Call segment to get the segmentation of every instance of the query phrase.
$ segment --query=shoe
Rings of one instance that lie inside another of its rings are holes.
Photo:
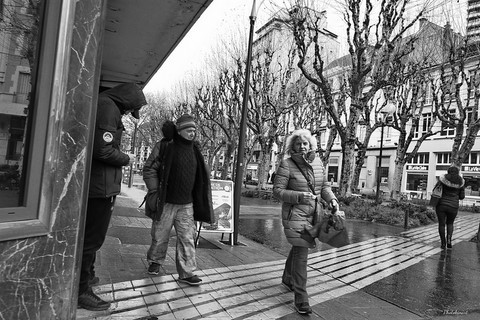
[[[99,283],[99,277],[94,276],[94,277],[89,280],[88,282],[89,286],[91,286],[95,285]]]
[[[311,307],[310,307],[308,302],[301,302],[303,303],[295,304],[295,308],[298,313],[301,314],[308,314],[312,313],[312,311]]]
[[[290,291],[293,291],[294,290],[292,285],[288,284],[282,280],[282,285],[287,289]]]
[[[150,263],[149,267],[148,268],[148,273],[152,275],[158,275],[160,270],[160,264],[154,263]]]
[[[192,286],[199,286],[202,281],[198,276],[194,275],[193,276],[186,278],[180,279],[179,277],[178,281],[184,283],[186,283]]]
[[[101,311],[106,310],[110,307],[110,303],[106,301],[103,300],[99,297],[90,289],[85,292],[79,295],[78,300],[78,307],[86,309],[92,311]]]
[[[451,240],[452,242],[451,236],[448,237],[447,235],[447,249],[451,249],[452,248],[452,244]]]

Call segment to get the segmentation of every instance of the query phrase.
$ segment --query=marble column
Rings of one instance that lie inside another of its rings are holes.
[[[74,13],[69,18],[73,24],[73,31],[69,48],[70,60],[69,65],[65,67],[66,88],[61,92],[53,92],[54,95],[62,94],[63,108],[57,108],[50,116],[50,120],[53,124],[51,133],[47,137],[47,150],[46,169],[42,181],[40,210],[48,210],[50,215],[50,232],[45,236],[41,236],[0,242],[0,319],[75,319],[78,284],[78,268],[83,237],[88,176],[92,145],[92,137],[101,63],[100,59],[105,18],[105,1],[91,0],[73,1]],[[34,162],[36,155],[31,155]]]

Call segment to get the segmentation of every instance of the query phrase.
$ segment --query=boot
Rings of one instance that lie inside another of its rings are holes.
[[[452,240],[453,228],[453,224],[448,224],[447,227],[447,243],[446,245],[448,249],[451,249],[452,247]]]
[[[446,243],[445,230],[444,226],[439,226],[439,234],[441,242],[441,249],[445,249],[446,247]]]

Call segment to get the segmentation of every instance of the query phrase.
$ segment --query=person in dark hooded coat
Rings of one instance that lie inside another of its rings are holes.
[[[212,202],[210,175],[198,142],[194,140],[196,135],[196,125],[192,116],[185,114],[178,118],[175,124],[171,121],[166,121],[162,127],[164,137],[161,141],[156,143],[143,168],[143,176],[148,192],[146,198],[146,215],[152,219],[151,235],[153,240],[147,253],[147,259],[149,263],[148,274],[157,275],[166,257],[170,232],[173,225],[177,235],[176,258],[176,266],[179,277],[178,281],[194,286],[199,285],[202,280],[194,273],[196,269],[195,242],[196,228],[194,220],[213,224],[215,220]]]
[[[453,224],[458,213],[459,205],[459,200],[463,200],[465,197],[464,179],[459,174],[459,168],[451,166],[447,171],[447,174],[441,175],[438,182],[442,185],[442,194],[436,207],[436,212],[438,220],[438,229],[441,242],[441,249],[447,248],[451,250],[452,246]],[[445,225],[447,233],[445,238]]]
[[[120,193],[122,174],[122,167],[134,161],[134,156],[123,153],[120,149],[122,133],[125,129],[121,120],[122,116],[131,113],[133,117],[139,119],[139,109],[146,104],[146,99],[140,87],[134,83],[125,83],[100,93],[98,99],[90,179],[82,258],[79,287],[78,306],[93,311],[107,310],[111,304],[103,300],[92,291],[91,285],[99,280],[94,274],[94,265],[96,253],[102,246],[106,236],[116,197]]]

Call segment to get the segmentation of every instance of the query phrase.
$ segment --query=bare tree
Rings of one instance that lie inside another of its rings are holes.
[[[315,10],[309,10],[302,6],[302,1],[297,1],[297,6],[290,11],[293,24],[293,31],[297,46],[297,51],[299,59],[298,66],[307,79],[317,86],[322,93],[326,110],[334,123],[340,137],[342,150],[342,171],[339,190],[341,195],[349,195],[355,186],[353,182],[358,125],[362,118],[368,118],[369,106],[377,91],[389,86],[389,79],[400,71],[395,63],[412,51],[413,45],[406,45],[402,40],[408,31],[421,15],[422,11],[407,23],[403,16],[408,1],[382,1],[378,10],[378,20],[374,21],[373,5],[372,1],[347,0],[344,15],[347,25],[346,30],[350,61],[350,68],[346,71],[345,94],[349,99],[339,99],[335,100],[325,67],[325,57],[322,53],[321,46],[318,40],[322,30],[322,18]],[[344,102],[350,101],[349,106]]]

